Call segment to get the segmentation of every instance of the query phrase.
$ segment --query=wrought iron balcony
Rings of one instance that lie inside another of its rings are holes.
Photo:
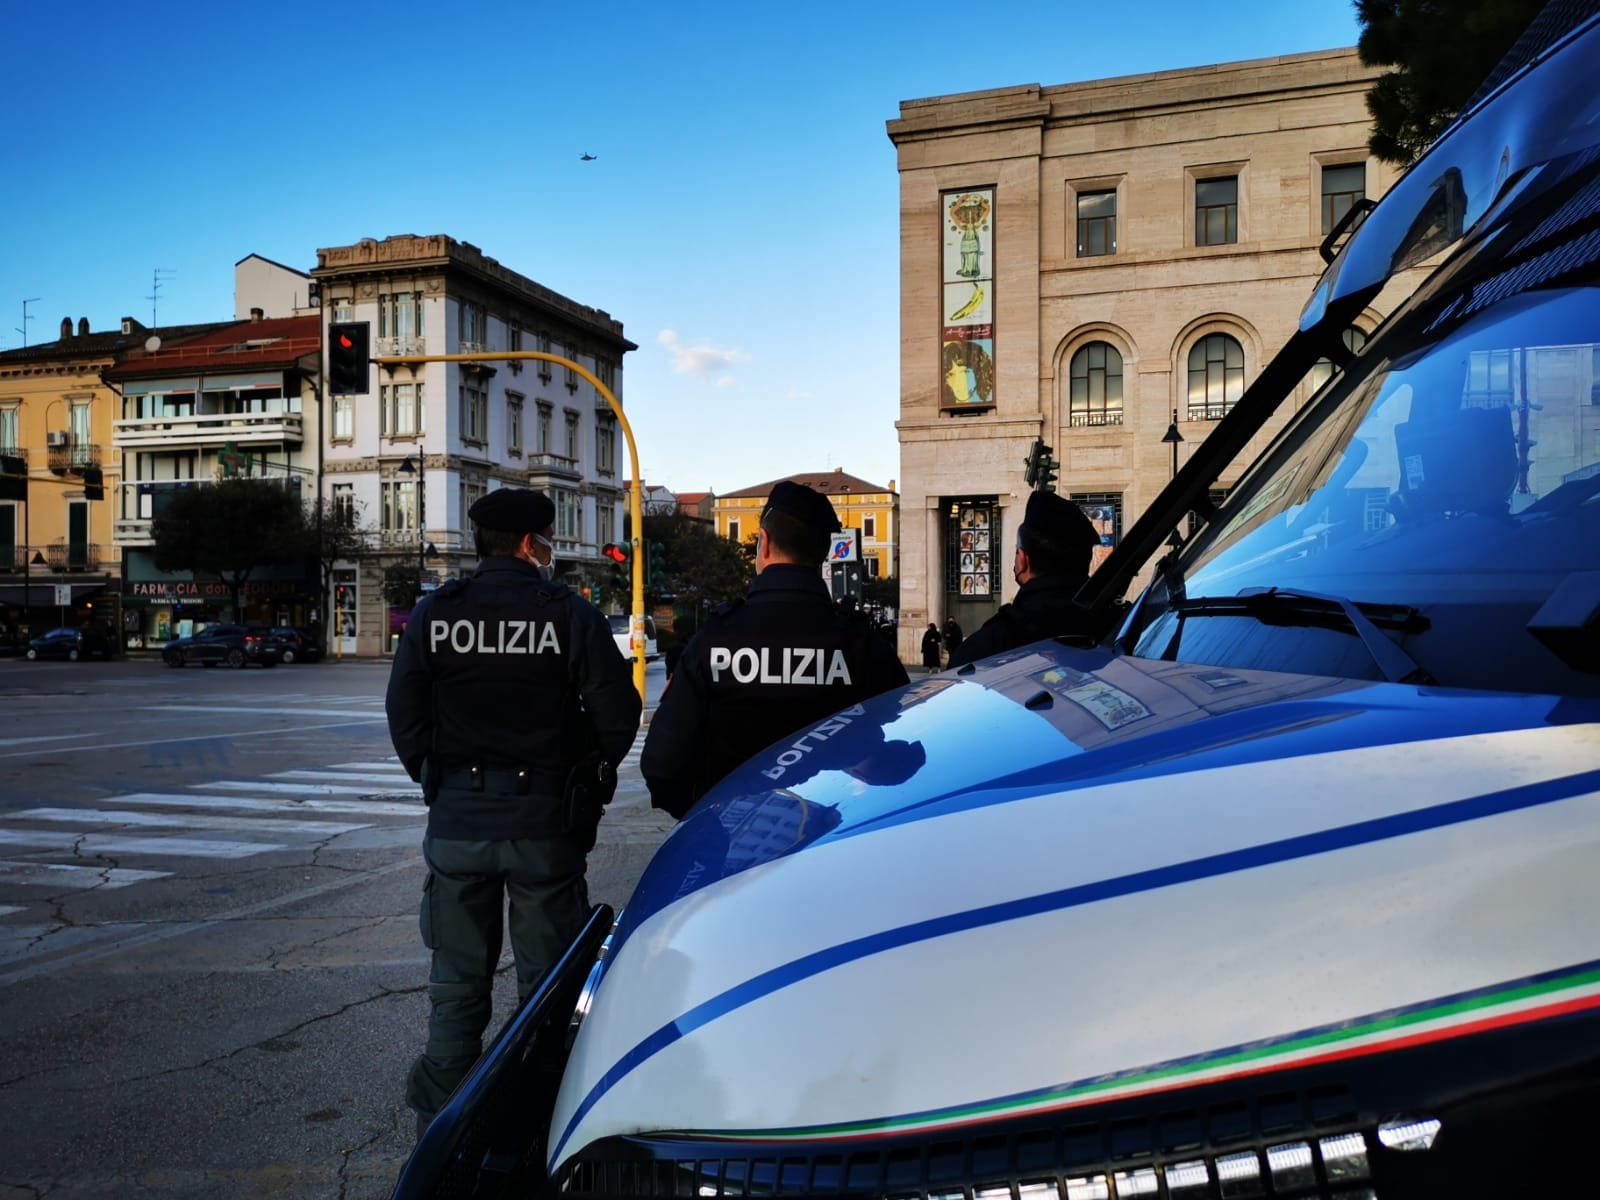
[[[44,554],[50,571],[56,573],[67,573],[95,571],[99,569],[104,548],[95,544],[58,541],[44,548]]]
[[[49,470],[57,474],[77,472],[89,467],[102,465],[101,447],[86,442],[68,439],[58,441],[52,437],[51,443],[47,448]]]

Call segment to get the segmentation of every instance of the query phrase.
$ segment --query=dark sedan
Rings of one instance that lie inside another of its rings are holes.
[[[111,658],[113,651],[112,643],[104,632],[93,628],[61,627],[30,640],[25,655],[28,660],[52,659],[74,661],[88,657]]]
[[[210,668],[219,664],[241,669],[248,664],[271,667],[280,662],[281,652],[279,646],[270,640],[266,627],[224,623],[216,623],[204,627],[193,635],[170,642],[163,648],[162,659],[170,667],[182,667],[194,662]]]
[[[268,628],[265,635],[270,642],[278,646],[281,661],[286,664],[297,662],[317,662],[323,657],[323,649],[319,638],[314,632],[286,626]]]

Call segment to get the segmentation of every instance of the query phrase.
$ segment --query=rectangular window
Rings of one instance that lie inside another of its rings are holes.
[[[19,550],[18,540],[19,532],[19,506],[12,504],[0,505],[0,570],[17,570],[23,565]]]
[[[381,486],[381,529],[386,532],[413,531],[417,530],[417,518],[416,507],[419,487],[413,478],[399,478],[394,480],[384,481]]]
[[[538,403],[538,416],[536,452],[542,455],[546,455],[552,452],[552,427],[553,410],[551,405],[543,403]]]
[[[420,435],[423,431],[422,422],[421,402],[424,385],[420,382],[380,385],[382,435],[392,437],[407,437]],[[335,437],[341,436],[338,429],[336,408]]]
[[[467,544],[471,545],[470,538],[472,522],[466,515],[474,504],[486,494],[486,485],[481,482],[462,480],[460,487],[459,494],[461,518],[465,526],[462,531],[467,536]]]
[[[348,298],[343,298],[334,302],[331,321],[338,323],[350,322],[354,319],[352,301]]]
[[[537,336],[537,351],[547,354],[553,353],[550,335],[545,331],[540,331]],[[545,382],[549,382],[552,377],[552,364],[545,360],[537,360],[539,368],[538,373],[540,379]]]
[[[523,330],[518,326],[513,324],[508,329],[508,336],[507,349],[512,352],[521,352],[523,348]],[[521,360],[509,360],[507,364],[512,374],[519,374],[524,364]]]
[[[1349,164],[1323,167],[1321,173],[1321,232],[1325,235],[1331,231],[1357,201],[1365,198],[1365,163]]]
[[[339,520],[353,523],[355,516],[354,485],[350,483],[337,483],[332,485],[331,506],[333,512]]]
[[[0,409],[0,451],[11,453],[19,449],[19,406],[7,406]]]
[[[616,427],[614,422],[602,420],[596,423],[596,452],[595,467],[597,475],[616,475],[615,447],[616,443]]]
[[[610,503],[603,500],[598,500],[596,508],[596,516],[597,522],[596,541],[602,544],[606,544],[616,541],[615,531],[616,525],[616,514],[614,506]]]
[[[878,578],[880,574],[880,567],[879,560],[876,555],[868,555],[863,558],[863,563],[866,568],[866,573],[869,578]]]
[[[332,438],[337,441],[347,441],[353,439],[354,409],[354,401],[352,396],[334,396],[332,402]]]
[[[1238,176],[1195,181],[1195,245],[1231,244],[1238,242]]]
[[[565,489],[555,489],[553,497],[556,505],[556,518],[555,533],[557,538],[572,541],[581,541],[581,511],[576,493]]]
[[[565,457],[575,463],[579,457],[579,417],[577,413],[568,411],[566,417]]]
[[[565,383],[569,391],[576,391],[579,380],[576,370],[570,366],[563,367],[565,374]],[[578,358],[578,352],[576,347],[566,346],[563,352],[563,356],[575,362]]]
[[[610,359],[597,356],[595,364],[595,374],[608,390],[615,394],[615,363]]]
[[[91,464],[95,456],[91,445],[90,424],[91,407],[89,402],[72,402],[69,415],[71,446],[71,467],[78,468]]]
[[[737,519],[730,519],[728,523],[728,535],[730,540],[736,543],[741,542],[741,522]]]
[[[865,514],[862,519],[862,536],[864,540],[875,540],[877,536],[876,531],[876,514]]]
[[[506,432],[507,448],[510,453],[520,455],[522,450],[522,430],[523,396],[508,393],[506,405]]]
[[[487,439],[488,411],[487,393],[482,383],[476,380],[460,384],[460,427],[463,440],[482,445]]]
[[[1077,198],[1077,256],[1081,258],[1114,254],[1116,250],[1116,191],[1080,192]]]
[[[484,350],[486,346],[487,314],[481,307],[467,302],[462,302],[458,309],[460,353],[470,353]]]
[[[407,292],[380,295],[378,299],[378,322],[377,337],[392,340],[392,352],[403,353],[415,348],[423,332],[423,310],[421,293]]]

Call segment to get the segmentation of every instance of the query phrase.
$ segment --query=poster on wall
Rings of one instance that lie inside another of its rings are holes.
[[[941,387],[943,408],[966,411],[995,405],[993,231],[994,188],[943,194],[941,200],[944,218],[942,264],[941,313],[942,337]]]
[[[993,590],[993,573],[991,567],[989,512],[984,508],[965,506],[959,510],[959,548],[957,562],[961,594],[965,596],[984,597],[991,595]]]
[[[1116,508],[1108,504],[1101,505],[1088,504],[1080,506],[1099,535],[1099,544],[1093,548],[1090,567],[1091,572],[1099,566],[1110,554],[1115,546],[1116,522]]]

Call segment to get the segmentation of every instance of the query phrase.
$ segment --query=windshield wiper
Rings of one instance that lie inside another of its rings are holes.
[[[1416,608],[1400,605],[1359,605],[1343,597],[1282,588],[1246,588],[1235,596],[1195,597],[1174,602],[1171,609],[1182,618],[1192,615],[1245,615],[1267,624],[1312,626],[1325,623],[1330,614],[1339,617],[1361,641],[1387,681],[1427,685],[1437,682],[1380,629],[1380,624],[1408,633],[1425,631],[1430,624]]]

